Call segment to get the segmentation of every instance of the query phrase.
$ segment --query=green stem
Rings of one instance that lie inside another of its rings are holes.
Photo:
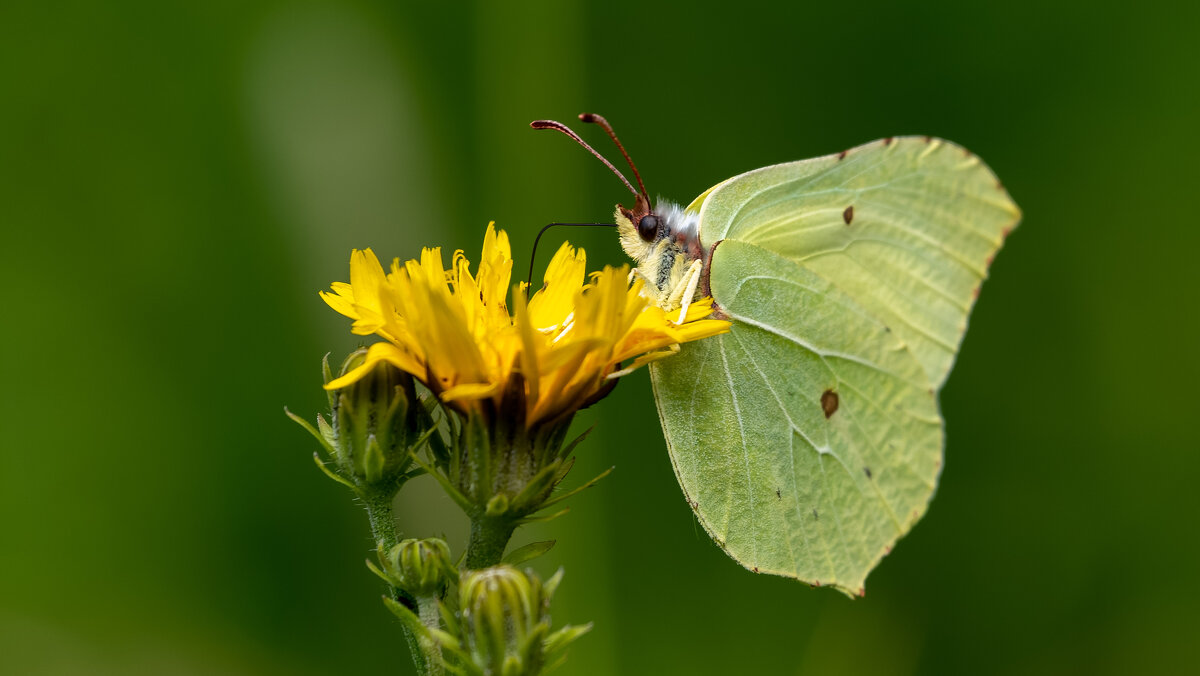
[[[390,495],[369,493],[363,497],[372,533],[377,546],[377,555],[381,561],[399,541],[394,515],[393,502],[394,494]],[[411,654],[418,672],[422,676],[441,676],[444,672],[439,649],[429,638],[415,636],[407,627],[402,627]],[[440,628],[440,618],[437,613],[436,599],[431,600],[433,609],[432,614],[407,593],[388,584],[388,592],[389,596],[407,607],[419,609],[421,621],[428,627]]]
[[[363,497],[371,529],[381,558],[385,555],[399,542],[397,530],[395,523],[392,496],[370,494]]]
[[[499,564],[509,541],[516,527],[512,520],[485,517],[472,518],[468,546],[464,565],[467,569],[478,570]]]
[[[422,673],[431,676],[441,676],[445,673],[441,657],[440,649],[436,643],[429,635],[418,638],[419,647],[424,655],[428,671]],[[422,596],[417,598],[418,613],[422,622],[426,627],[435,628],[441,628],[441,618],[438,606],[438,598],[434,596]]]

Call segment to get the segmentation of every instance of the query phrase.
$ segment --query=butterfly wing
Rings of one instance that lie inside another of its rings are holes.
[[[867,574],[920,517],[933,494],[941,465],[942,425],[935,397],[953,362],[971,308],[992,257],[1020,214],[987,166],[958,146],[936,139],[900,138],[868,144],[838,155],[764,168],[728,180],[697,199],[702,243],[715,247],[709,268],[712,297],[734,321],[731,333],[684,346],[679,356],[652,365],[651,376],[668,446],[680,484],[706,530],[736,560],[748,567],[860,594]]]

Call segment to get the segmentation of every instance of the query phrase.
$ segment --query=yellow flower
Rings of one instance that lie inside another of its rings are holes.
[[[387,274],[371,249],[352,252],[350,283],[336,283],[320,296],[336,311],[354,320],[352,332],[362,335],[376,334],[387,341],[372,345],[362,366],[327,384],[327,389],[339,389],[365,376],[379,362],[386,361],[418,378],[446,404],[464,413],[500,406],[503,396],[520,387],[526,427],[572,414],[605,393],[615,379],[650,361],[670,355],[683,343],[728,331],[729,322],[710,319],[711,298],[693,303],[680,325],[642,294],[642,280],[629,281],[628,267],[606,268],[587,277],[585,251],[564,244],[549,263],[542,287],[527,300],[524,283],[512,293],[512,312],[506,302],[513,264],[507,234],[488,226],[476,275],[472,275],[463,252],[455,251],[450,269],[444,269],[440,249],[423,249],[420,260],[393,261]]]

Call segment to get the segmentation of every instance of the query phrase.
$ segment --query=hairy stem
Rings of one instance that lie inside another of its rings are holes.
[[[418,637],[419,646],[425,658],[427,670],[421,673],[430,676],[442,676],[445,672],[441,657],[440,649],[430,636]],[[441,618],[438,606],[438,598],[434,596],[423,596],[417,598],[418,615],[425,626],[431,628],[441,628]]]
[[[368,495],[363,498],[365,504],[372,533],[377,545],[379,556],[385,556],[398,542],[398,535],[395,523],[392,502],[392,496],[376,495]]]
[[[377,554],[381,561],[399,541],[392,502],[393,495],[367,494],[363,498],[374,539],[377,545]],[[417,637],[406,627],[402,627],[408,645],[418,672],[422,676],[441,676],[444,672],[439,649],[432,641],[424,637]],[[440,628],[440,618],[437,611],[436,599],[427,599],[425,604],[420,604],[408,594],[388,584],[388,596],[412,610],[417,610],[422,621],[427,627]],[[426,606],[431,606],[433,610],[427,610]]]
[[[476,570],[496,565],[500,563],[508,543],[517,525],[510,520],[493,518],[482,516],[471,520],[470,536],[464,565],[467,569]]]

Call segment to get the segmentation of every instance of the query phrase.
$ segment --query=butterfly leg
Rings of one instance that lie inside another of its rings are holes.
[[[680,313],[676,322],[677,326],[684,323],[689,307],[693,300],[700,281],[702,269],[702,262],[698,259],[693,261],[671,294],[668,303],[673,306],[678,304],[680,308]]]

